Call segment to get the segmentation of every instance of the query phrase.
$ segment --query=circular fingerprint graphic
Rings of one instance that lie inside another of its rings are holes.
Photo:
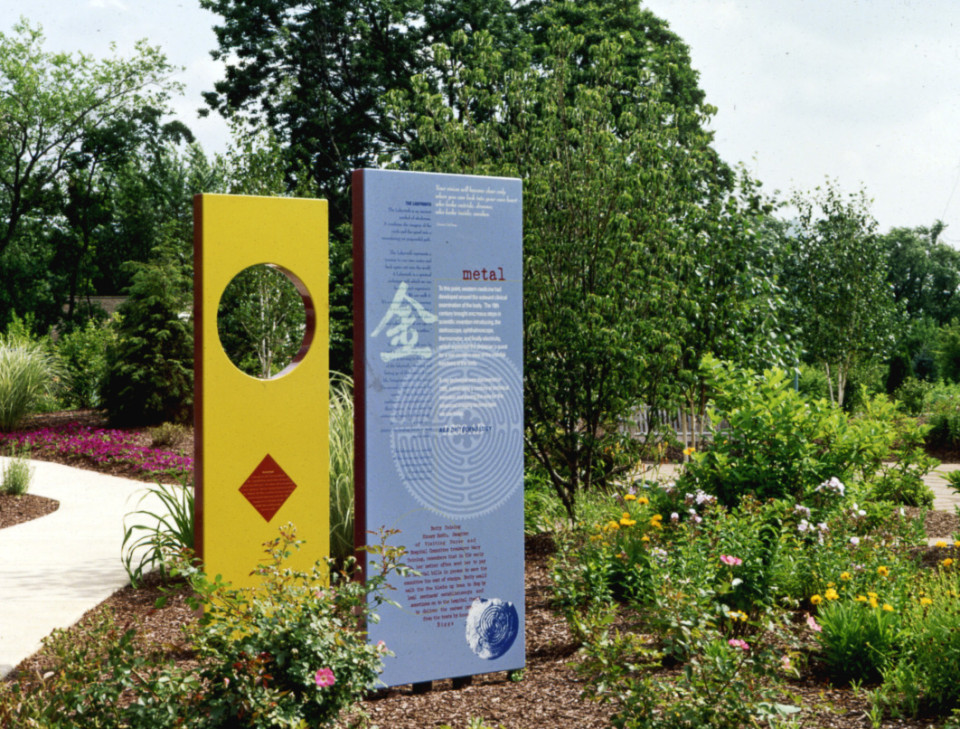
[[[423,506],[444,516],[463,518],[477,517],[499,508],[523,483],[522,382],[518,369],[504,357],[470,357],[441,355],[421,363],[411,370],[400,387],[392,414],[391,453],[401,481],[410,494]]]
[[[519,631],[519,616],[513,604],[499,599],[478,599],[473,602],[466,619],[466,639],[474,653],[483,659],[492,660],[504,655],[514,643]]]

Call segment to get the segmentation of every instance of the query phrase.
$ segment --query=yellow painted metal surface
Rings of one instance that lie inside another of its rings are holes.
[[[264,559],[263,543],[276,537],[282,525],[292,521],[305,545],[292,559],[289,565],[306,569],[329,552],[328,366],[328,225],[326,201],[203,194],[195,199],[195,419],[197,506],[197,548],[209,576],[221,575],[236,587],[255,586],[258,579],[250,574]],[[247,375],[235,367],[222,349],[217,328],[217,311],[221,295],[234,276],[257,263],[280,266],[298,286],[307,309],[307,335],[296,361],[277,376],[264,380]]]

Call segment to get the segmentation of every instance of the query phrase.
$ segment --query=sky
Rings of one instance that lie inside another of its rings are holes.
[[[708,102],[719,109],[711,124],[718,152],[729,164],[743,163],[769,194],[778,191],[782,200],[795,191],[808,192],[832,179],[845,193],[866,189],[881,233],[893,227],[927,226],[939,218],[949,225],[942,238],[960,249],[960,3],[956,0],[646,0],[643,4],[665,20],[687,45]],[[113,42],[119,55],[129,54],[136,40],[144,38],[163,49],[187,88],[185,96],[173,101],[178,118],[192,128],[206,152],[223,152],[229,140],[225,124],[215,114],[201,121],[195,111],[204,105],[200,93],[211,88],[223,71],[209,56],[216,44],[212,27],[219,17],[200,9],[197,0],[3,0],[0,4],[0,31],[9,32],[20,15],[43,26],[50,51],[81,51],[104,57]]]

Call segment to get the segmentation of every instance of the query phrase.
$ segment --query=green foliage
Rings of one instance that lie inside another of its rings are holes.
[[[3,465],[0,477],[0,492],[16,496],[27,494],[32,476],[32,469],[25,455],[14,452],[11,456]]]
[[[172,68],[158,49],[139,42],[132,57],[96,60],[91,56],[50,53],[43,50],[44,35],[38,27],[32,27],[24,20],[15,25],[10,35],[0,33],[0,73],[5,91],[0,101],[0,113],[4,130],[0,137],[0,206],[5,212],[0,229],[0,254],[10,245],[22,219],[47,205],[52,185],[78,150],[87,135],[105,125],[145,107],[164,108],[170,92],[179,88],[167,79]]]
[[[354,554],[354,408],[352,379],[344,375],[334,375],[331,380],[329,419],[330,491],[330,544],[331,556],[340,562]]]
[[[821,630],[818,635],[822,650],[822,655],[834,679],[841,681],[855,680],[873,682],[879,679],[884,670],[892,660],[899,645],[898,627],[900,620],[888,603],[889,610],[868,601],[848,600],[831,600],[822,606],[817,616]]]
[[[81,408],[98,408],[101,403],[101,392],[107,371],[107,362],[106,351],[116,343],[116,330],[111,325],[90,319],[83,327],[76,328],[60,337],[56,343],[56,355],[63,366],[65,385],[61,396],[67,406]]]
[[[238,590],[206,578],[188,558],[174,571],[188,580],[197,607],[203,606],[202,620],[187,627],[187,636],[196,650],[196,664],[181,669],[155,647],[146,645],[134,628],[119,628],[109,615],[93,618],[79,636],[58,630],[44,641],[55,657],[50,670],[34,681],[0,682],[0,722],[4,726],[43,727],[47,729],[66,729],[78,726],[112,729],[222,729],[333,726],[341,710],[357,702],[374,684],[388,650],[382,645],[368,645],[363,625],[377,619],[374,610],[384,602],[388,579],[407,570],[399,561],[404,549],[386,545],[387,532],[370,549],[374,570],[363,583],[355,578],[355,562],[349,561],[339,573],[318,564],[309,574],[286,568],[285,560],[298,545],[293,527],[283,527],[278,538],[266,545],[268,560],[257,569],[263,584],[255,590]]]
[[[939,220],[929,227],[907,228],[893,228],[879,239],[885,251],[887,260],[887,283],[891,286],[895,301],[912,321],[926,317],[941,326],[960,314],[960,298],[957,291],[960,286],[960,252],[948,244],[938,240],[946,226]]]
[[[238,726],[258,727],[331,725],[342,708],[357,702],[376,681],[387,647],[369,644],[361,624],[375,617],[373,612],[384,600],[383,591],[391,574],[403,572],[401,548],[388,547],[383,541],[368,548],[375,562],[363,583],[355,578],[356,561],[348,559],[340,573],[317,567],[307,574],[284,567],[284,561],[298,545],[293,528],[288,524],[277,539],[267,545],[269,561],[256,570],[264,582],[261,588],[251,591],[232,590],[210,582],[197,573],[191,573],[191,583],[204,607],[203,617],[192,635],[200,665],[198,674],[205,690],[195,697],[196,705],[185,710],[202,718],[196,725],[205,727]]]
[[[161,425],[154,427],[149,430],[150,441],[153,448],[178,448],[190,433],[184,424],[174,423],[162,423]]]
[[[22,19],[9,34],[0,34],[0,143],[0,323],[6,321],[12,308],[34,312],[45,328],[64,321],[71,326],[83,322],[88,315],[85,299],[92,294],[118,294],[126,281],[119,268],[124,261],[146,259],[160,219],[171,219],[170,201],[185,205],[189,222],[189,198],[178,200],[150,189],[147,179],[133,180],[166,155],[167,147],[192,138],[182,124],[162,124],[170,97],[182,87],[171,78],[173,69],[159,49],[142,42],[124,57],[95,58],[89,55],[45,51],[43,31]]]
[[[746,189],[741,202],[731,193],[732,177],[709,147],[709,136],[695,131],[711,110],[696,104],[672,106],[666,87],[638,81],[644,72],[625,58],[656,67],[655,53],[647,57],[641,14],[621,3],[598,3],[582,9],[560,2],[548,4],[530,20],[540,31],[532,54],[522,46],[506,54],[489,35],[454,33],[449,44],[433,46],[433,72],[446,81],[443,93],[436,93],[429,75],[414,77],[412,93],[390,96],[396,131],[407,144],[396,152],[416,169],[517,176],[524,180],[525,226],[525,418],[528,452],[547,476],[572,519],[579,495],[604,484],[633,464],[638,444],[622,436],[621,427],[640,403],[653,409],[681,398],[685,351],[715,346],[720,332],[727,345],[732,322],[755,319],[740,294],[749,290],[752,303],[769,294],[754,290],[717,262],[717,251],[696,248],[705,241],[723,241],[724,250],[746,266],[754,239],[749,235],[750,207],[760,205]],[[615,36],[598,32],[607,21],[631,30]]]
[[[732,505],[748,494],[760,499],[787,497],[802,502],[821,484],[834,477],[845,483],[854,476],[876,467],[888,453],[895,437],[893,430],[870,422],[851,423],[845,413],[823,400],[809,402],[793,390],[791,378],[781,370],[768,370],[759,375],[730,367],[707,357],[703,365],[714,386],[714,407],[708,411],[711,423],[724,424],[715,433],[709,451],[695,453],[682,479],[683,483],[716,495],[722,503]]]
[[[869,200],[865,192],[843,196],[834,183],[828,183],[824,189],[818,188],[810,195],[795,193],[792,200],[799,212],[795,236],[786,238],[781,253],[784,282],[794,301],[795,319],[807,357],[825,368],[831,400],[843,406],[850,374],[858,364],[882,359],[892,347],[892,331],[896,309],[891,290],[886,284],[887,269],[884,245],[875,233],[876,223],[869,211]]]
[[[960,443],[960,386],[953,384],[944,384],[933,387],[924,399],[924,409],[929,430],[927,437],[927,444],[933,447],[939,447],[956,448]]]
[[[133,587],[138,587],[145,573],[158,568],[164,576],[171,565],[178,561],[183,554],[194,548],[195,513],[193,488],[185,480],[177,485],[159,483],[146,489],[137,506],[148,500],[157,502],[156,510],[140,509],[127,516],[124,521],[124,534],[121,549],[123,563]],[[133,523],[127,525],[127,520],[132,518]]]
[[[255,377],[267,379],[276,375],[290,364],[301,348],[306,327],[306,314],[301,296],[293,282],[282,270],[274,266],[260,264],[248,268],[237,274],[226,287],[219,302],[217,319],[220,341],[229,359],[241,370]]]
[[[44,398],[52,394],[56,387],[59,374],[59,370],[48,348],[39,343],[16,337],[0,337],[0,431],[8,432],[14,430],[25,416],[40,405]]]
[[[889,456],[878,465],[874,473],[864,472],[863,477],[869,489],[869,498],[873,500],[888,501],[909,506],[932,506],[934,498],[933,492],[922,479],[939,464],[938,460],[927,455],[925,448],[925,438],[930,427],[920,424],[916,418],[899,415],[895,405],[881,395],[868,401],[860,421],[862,432],[872,428],[878,431],[892,432],[895,437]]]
[[[181,697],[197,689],[196,681],[165,669],[160,653],[154,645],[146,648],[136,643],[136,629],[119,626],[110,612],[89,618],[80,634],[58,629],[44,640],[44,646],[53,657],[53,664],[45,674],[32,680],[0,682],[0,725],[49,729],[73,729],[78,726],[95,727],[99,729],[142,729],[172,727]],[[125,700],[133,692],[143,699],[130,704]]]
[[[117,328],[117,342],[107,351],[107,377],[102,390],[103,403],[112,421],[120,425],[151,424],[166,422],[184,422],[191,417],[193,389],[193,354],[192,323],[186,319],[190,287],[189,270],[176,256],[169,244],[159,250],[155,261],[137,266],[127,301],[120,307]]]
[[[923,576],[903,620],[903,645],[900,657],[893,669],[884,673],[885,688],[888,697],[912,714],[918,713],[921,707],[943,713],[960,708],[960,687],[956,679],[960,670],[960,578],[955,561],[947,565],[941,564],[935,572]],[[956,558],[956,548],[950,552]]]

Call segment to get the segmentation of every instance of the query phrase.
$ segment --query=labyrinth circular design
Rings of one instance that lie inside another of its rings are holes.
[[[492,660],[504,655],[513,644],[519,632],[519,616],[513,604],[499,599],[478,599],[473,602],[466,620],[466,639],[474,653],[483,659]]]
[[[507,358],[442,355],[425,361],[411,369],[398,391],[391,423],[391,453],[402,483],[411,495],[423,506],[444,516],[467,518],[480,516],[498,508],[522,485],[523,474],[522,405],[522,381],[517,369]]]

